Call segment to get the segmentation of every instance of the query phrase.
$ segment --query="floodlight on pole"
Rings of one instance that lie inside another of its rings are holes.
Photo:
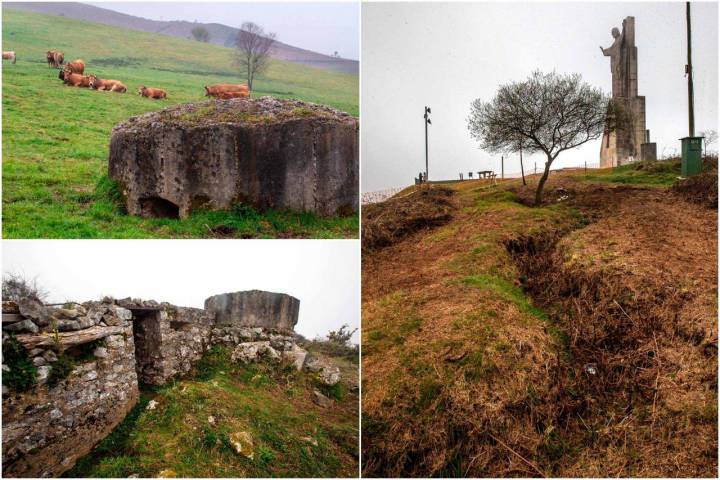
[[[431,113],[431,108],[426,106],[425,105],[424,114],[425,136],[425,154],[426,160],[425,181],[427,182],[429,177],[428,176],[428,125],[433,125],[429,117]]]

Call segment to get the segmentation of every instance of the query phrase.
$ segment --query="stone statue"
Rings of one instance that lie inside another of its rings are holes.
[[[615,116],[621,110],[625,120],[622,125],[614,125],[613,130],[605,133],[600,154],[600,168],[612,167],[629,163],[641,159],[641,153],[651,149],[640,147],[649,141],[646,129],[645,110],[645,97],[638,95],[637,72],[637,48],[635,44],[635,18],[630,16],[625,18],[622,23],[622,32],[616,27],[611,30],[611,34],[614,40],[612,45],[607,48],[600,47],[604,56],[610,57],[611,63],[612,87],[612,101],[615,105],[612,111]],[[608,113],[612,112],[609,106]]]
[[[612,92],[614,98],[620,92],[616,90],[616,79],[619,80],[624,76],[621,67],[622,62],[621,61],[622,54],[621,50],[623,37],[618,28],[614,27],[611,32],[614,39],[614,41],[612,45],[606,49],[600,46],[603,55],[611,57],[611,72],[613,81],[612,84]]]

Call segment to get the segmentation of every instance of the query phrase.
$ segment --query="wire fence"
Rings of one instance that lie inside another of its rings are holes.
[[[396,187],[383,190],[376,191],[370,192],[363,192],[361,195],[361,205],[371,204],[375,203],[379,203],[384,201],[398,193],[404,188],[402,187]]]

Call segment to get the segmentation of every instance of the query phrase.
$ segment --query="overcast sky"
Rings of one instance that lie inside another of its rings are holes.
[[[96,300],[106,295],[121,298],[128,297],[166,301],[179,306],[203,308],[205,298],[216,294],[254,289],[285,293],[300,299],[299,320],[295,330],[309,338],[322,336],[346,323],[354,328],[359,326],[359,250],[357,240],[245,240],[239,241],[207,240],[151,240],[21,241],[3,240],[3,272],[21,274],[27,278],[37,278],[38,283],[50,292],[48,303]]]
[[[471,101],[478,97],[490,101],[500,84],[524,79],[534,70],[580,73],[586,81],[609,92],[611,88],[610,59],[602,55],[599,46],[609,47],[613,41],[610,32],[613,27],[621,28],[625,16],[635,16],[639,77],[639,95],[646,96],[647,124],[652,140],[658,143],[658,156],[680,150],[679,138],[688,135],[687,104],[685,3],[364,3],[362,7],[361,130],[363,192],[409,185],[425,165],[423,107],[428,104],[432,109],[429,139],[430,179],[456,179],[461,172],[491,169],[500,172],[500,155],[492,156],[480,150],[468,134],[466,121]],[[692,11],[696,130],[717,129],[718,81],[718,4],[692,2]],[[562,153],[552,166],[567,166],[599,162],[599,139],[579,149]],[[519,161],[516,157],[506,161],[506,172],[520,172]],[[526,168],[532,170],[535,160],[541,169],[544,161],[539,154],[526,159]]]
[[[332,54],[335,50],[344,58],[357,60],[359,56],[359,3],[352,2],[236,2],[85,2],[92,5],[153,20],[175,20],[196,21],[206,23],[218,23],[238,28],[245,21],[252,21],[263,26],[267,32],[275,32],[279,41],[295,46],[326,54]]]

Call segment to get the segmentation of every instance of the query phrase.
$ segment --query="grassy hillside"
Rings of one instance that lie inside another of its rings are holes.
[[[106,177],[109,136],[113,126],[130,116],[160,109],[173,104],[205,100],[203,85],[215,83],[238,83],[243,81],[231,63],[234,50],[187,40],[3,8],[3,49],[17,52],[17,64],[3,63],[3,237],[8,238],[128,238],[217,236],[217,231],[243,237],[357,237],[358,217],[322,219],[313,215],[271,211],[260,215],[246,207],[230,212],[200,212],[185,220],[149,220],[124,215],[116,193]],[[270,95],[325,104],[358,115],[358,77],[274,60],[266,74],[257,80],[254,96]],[[86,62],[86,72],[123,81],[130,89],[126,95],[66,87],[57,77],[58,71],[47,67],[44,52],[52,48],[64,51],[66,60],[81,58]],[[139,84],[164,88],[169,92],[167,101],[152,101],[135,95]]]
[[[518,179],[493,186],[484,181],[469,181],[408,191],[387,202],[363,209],[363,348],[363,474],[369,477],[644,477],[715,476],[717,469],[717,163],[707,162],[713,171],[667,187],[680,174],[677,162],[656,162],[584,173],[554,173],[549,177],[543,207],[531,207],[538,176],[531,176],[524,188]],[[446,199],[432,207],[427,198]]]
[[[332,406],[323,408],[312,402],[312,391],[319,387],[309,375],[297,372],[291,365],[285,368],[263,364],[235,364],[229,360],[229,349],[214,346],[196,367],[190,376],[160,388],[143,392],[139,402],[112,434],[99,443],[91,453],[80,459],[73,469],[65,473],[65,477],[107,478],[123,478],[134,474],[142,478],[178,476],[202,478],[215,477],[356,477],[358,470],[358,396],[341,384],[327,393],[335,399]],[[247,432],[252,440],[253,459],[236,453],[229,439],[237,432]],[[150,399],[158,403],[154,409],[147,409]]]

